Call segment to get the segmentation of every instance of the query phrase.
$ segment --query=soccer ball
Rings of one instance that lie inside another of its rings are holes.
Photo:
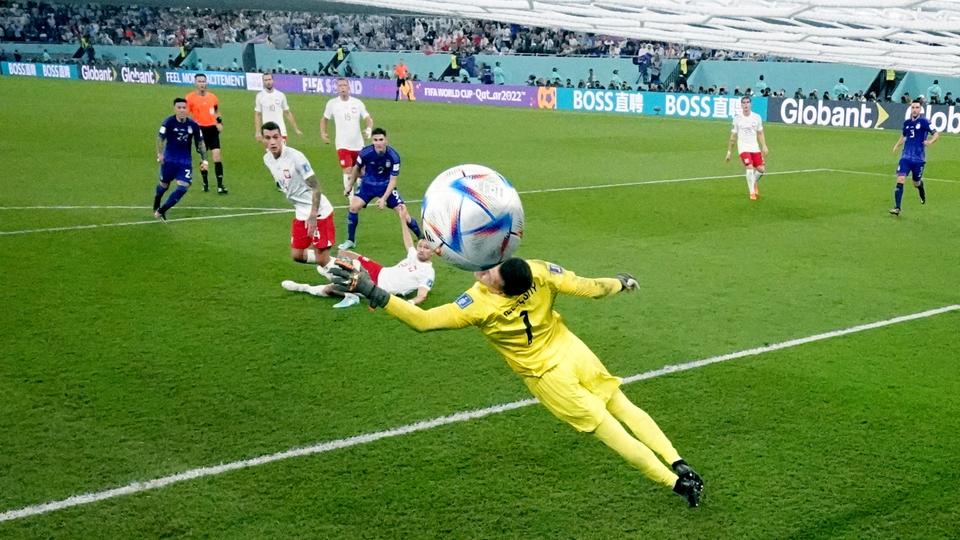
[[[485,270],[495,266],[511,256],[521,242],[524,225],[524,213],[518,193],[508,180],[494,170],[480,165],[467,164],[451,168],[439,174],[428,187],[422,201],[422,219],[424,236],[442,258],[457,267],[469,271]]]

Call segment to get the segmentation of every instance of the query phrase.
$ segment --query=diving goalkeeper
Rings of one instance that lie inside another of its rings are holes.
[[[654,481],[683,496],[692,508],[699,505],[703,487],[703,480],[681,457],[653,419],[629,400],[619,388],[621,380],[611,375],[592,351],[567,328],[553,306],[558,293],[597,299],[636,288],[639,283],[629,274],[623,273],[614,278],[585,279],[556,265],[541,261],[512,258],[493,268],[475,273],[477,282],[453,302],[426,311],[378,288],[366,272],[338,259],[338,265],[330,270],[335,288],[343,293],[354,292],[364,295],[372,308],[381,308],[419,332],[476,326],[546,408],[579,431],[591,433]],[[631,437],[621,422],[634,433]]]

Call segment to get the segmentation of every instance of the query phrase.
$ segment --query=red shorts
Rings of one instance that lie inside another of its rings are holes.
[[[319,250],[328,249],[334,244],[335,236],[335,228],[333,218],[333,212],[330,215],[317,221],[317,229],[312,239],[307,232],[306,222],[301,220],[292,219],[291,228],[291,247],[295,249],[305,249],[312,245]]]
[[[377,283],[380,272],[383,268],[380,264],[373,260],[363,256],[361,256],[357,259],[361,265],[369,274],[374,283]]]
[[[339,161],[341,168],[346,168],[353,167],[355,164],[360,151],[356,151],[345,149],[337,149],[337,153]]]
[[[742,163],[746,166],[760,167],[764,165],[763,157],[761,152],[744,152],[739,154]]]

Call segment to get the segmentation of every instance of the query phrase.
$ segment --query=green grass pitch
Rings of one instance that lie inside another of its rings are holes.
[[[0,513],[285,450],[389,429],[450,414],[529,398],[521,382],[473,330],[419,335],[382,313],[331,309],[332,301],[288,293],[278,286],[283,279],[318,282],[317,273],[288,259],[289,213],[265,213],[288,206],[267,175],[254,134],[252,93],[220,90],[227,197],[192,189],[163,223],[153,223],[149,207],[155,183],[154,136],[178,89],[0,78],[0,269],[0,351]],[[176,536],[231,538],[955,538],[959,536],[960,312],[952,312],[628,384],[624,392],[651,414],[706,481],[705,504],[696,510],[646,479],[591,437],[578,434],[537,405],[306,457],[295,458],[0,523],[1,538],[146,538]],[[641,282],[640,292],[599,301],[562,298],[557,309],[614,373],[623,376],[960,303],[960,139],[947,135],[928,150],[928,203],[922,208],[908,183],[901,218],[890,217],[896,132],[766,126],[771,174],[761,181],[761,201],[750,202],[739,164],[722,162],[728,133],[727,123],[368,100],[368,108],[404,160],[399,189],[408,200],[417,200],[432,177],[449,166],[477,161],[501,171],[522,193],[528,224],[519,256],[548,259],[589,277],[632,271]],[[304,135],[289,142],[308,155],[335,204],[343,204],[334,149],[319,141],[318,122],[326,96],[288,96]],[[390,265],[403,255],[395,215],[372,208],[361,213],[358,250]],[[426,306],[449,302],[472,283],[471,275],[437,262],[437,285]],[[345,211],[337,210],[338,234],[345,233]]]

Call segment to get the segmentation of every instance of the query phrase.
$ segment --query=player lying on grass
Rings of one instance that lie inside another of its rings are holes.
[[[636,289],[639,284],[630,274],[622,273],[615,278],[592,279],[580,277],[554,264],[541,261],[512,258],[491,269],[475,273],[476,283],[452,303],[425,310],[395,297],[374,282],[366,271],[338,258],[336,266],[331,269],[334,287],[344,293],[356,292],[365,296],[372,308],[381,308],[419,332],[476,326],[546,408],[579,431],[592,434],[652,480],[683,496],[691,507],[699,505],[703,484],[702,479],[681,457],[653,419],[629,400],[619,388],[621,380],[611,375],[592,351],[567,328],[553,307],[557,294],[599,298]],[[627,433],[624,423],[634,434]]]
[[[427,241],[421,239],[415,243],[402,215],[400,218],[403,242],[407,254],[405,258],[393,266],[385,267],[373,260],[352,251],[340,251],[338,256],[347,258],[365,269],[374,283],[391,294],[405,296],[416,292],[416,296],[409,300],[412,304],[419,304],[425,300],[434,284],[435,274],[431,259],[434,253]],[[358,304],[360,300],[357,295],[349,292],[343,293],[337,290],[332,284],[324,285],[309,285],[287,280],[280,285],[287,290],[312,294],[316,296],[343,296],[345,299],[332,307],[343,308]]]

